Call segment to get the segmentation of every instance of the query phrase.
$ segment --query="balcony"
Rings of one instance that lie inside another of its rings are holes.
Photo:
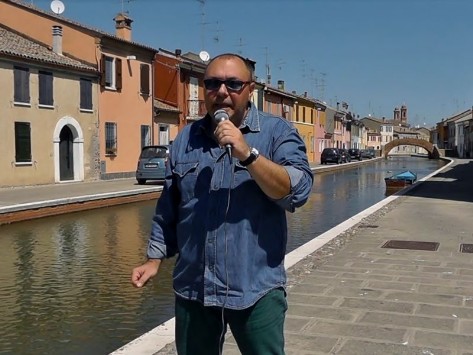
[[[207,112],[206,107],[205,109],[205,104],[204,100],[188,100],[187,103],[188,107],[186,120],[187,119],[192,120],[196,120],[201,118],[204,117]]]

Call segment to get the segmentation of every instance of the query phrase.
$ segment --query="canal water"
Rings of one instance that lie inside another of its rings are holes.
[[[149,201],[0,226],[0,354],[108,354],[161,323],[173,317],[173,299],[171,283],[173,260],[165,261],[158,277],[142,290],[134,289],[129,282],[131,269],[145,260],[145,249],[155,202]],[[289,235],[288,252],[296,248],[361,211],[385,198],[384,177],[408,169],[415,171],[420,179],[442,166],[444,162],[422,158],[400,157],[382,160],[334,173],[316,173],[311,196],[307,204],[293,214],[288,214]]]

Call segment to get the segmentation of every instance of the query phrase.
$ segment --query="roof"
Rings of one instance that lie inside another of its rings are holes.
[[[74,21],[62,16],[51,12],[45,11],[37,7],[32,4],[22,1],[18,0],[3,0],[5,1],[33,11],[44,15],[50,18],[64,22],[69,24],[92,32],[97,35],[115,40],[149,50],[156,52],[158,51],[157,49],[135,42],[127,40],[112,34],[106,32],[96,28],[90,27],[78,22]]]
[[[47,47],[17,33],[0,25],[0,54],[26,59],[38,61],[49,64],[89,71],[99,73],[94,67],[82,63],[74,59],[56,53]]]
[[[472,113],[471,109],[468,109],[468,110],[458,113],[452,116],[442,120],[439,124],[443,124],[445,126],[449,124],[450,123],[455,122],[461,118],[462,118]]]
[[[459,119],[454,122],[457,123],[462,123],[466,121],[472,120],[473,118],[473,116],[471,112],[469,114],[464,117]]]
[[[180,111],[178,108],[168,104],[160,100],[156,99],[154,101],[154,107],[159,110],[161,111],[165,111],[170,112],[180,113]]]
[[[293,99],[297,99],[298,97],[297,95],[291,94],[283,90],[282,90],[266,85],[264,89],[266,91],[271,92]]]

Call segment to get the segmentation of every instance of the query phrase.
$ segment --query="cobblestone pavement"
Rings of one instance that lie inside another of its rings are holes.
[[[288,299],[289,307],[285,326],[286,354],[341,354],[345,355],[392,354],[473,355],[473,254],[460,252],[460,244],[473,244],[473,161],[460,160],[451,166],[363,220],[288,270]],[[388,240],[394,240],[438,243],[437,251],[381,248]],[[233,339],[229,336],[224,347],[224,354],[232,355],[240,353]],[[174,344],[170,344],[156,354],[176,354]]]

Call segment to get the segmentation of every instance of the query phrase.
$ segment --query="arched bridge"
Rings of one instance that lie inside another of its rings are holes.
[[[396,139],[390,142],[383,147],[382,154],[386,158],[391,150],[396,146],[405,145],[418,146],[423,148],[428,151],[429,159],[437,159],[441,156],[436,146],[429,142],[425,140],[412,138],[402,138],[400,139]]]

